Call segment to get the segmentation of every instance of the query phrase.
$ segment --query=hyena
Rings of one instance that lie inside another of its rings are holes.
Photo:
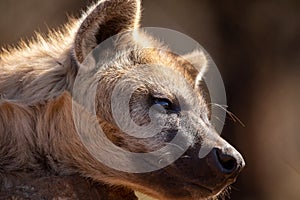
[[[126,38],[130,42],[136,44],[133,50],[117,53],[105,66],[94,73],[99,76],[95,99],[96,117],[90,119],[88,115],[83,117],[88,120],[94,120],[100,124],[106,136],[116,145],[127,151],[139,153],[151,152],[162,147],[171,140],[178,131],[184,132],[182,142],[188,141],[192,144],[181,157],[166,167],[147,173],[129,173],[113,169],[98,161],[83,144],[74,123],[72,108],[77,105],[73,98],[74,82],[79,70],[87,56],[96,46],[110,37],[123,32],[139,28],[140,14],[140,0],[102,0],[90,7],[79,20],[73,19],[61,30],[50,32],[46,38],[37,34],[37,39],[28,43],[23,42],[17,47],[2,51],[0,59],[0,171],[1,184],[0,198],[23,199],[137,199],[132,191],[139,191],[160,200],[211,199],[217,197],[233,183],[244,166],[244,159],[235,149],[219,136],[211,124],[209,108],[200,89],[196,85],[198,73],[204,73],[208,65],[205,56],[198,51],[182,57],[154,48],[145,50],[134,38]],[[137,88],[132,94],[129,105],[131,119],[140,126],[149,123],[149,107],[155,105],[165,110],[157,116],[164,119],[163,129],[157,135],[147,138],[136,138],[127,134],[118,127],[112,116],[110,97],[116,84],[127,73],[123,87],[129,87],[126,83],[136,84]],[[153,39],[145,33],[140,32],[142,42],[161,48],[163,45]],[[199,158],[199,150],[203,144],[213,149],[203,158]],[[100,144],[93,144],[100,153],[106,151]],[[181,108],[177,101],[179,97],[184,100],[185,108]],[[193,62],[201,67],[200,72],[191,66]],[[82,131],[90,135],[98,134],[87,129]],[[131,69],[141,71],[141,75],[130,73]],[[187,80],[185,83],[173,80],[181,80],[180,76]],[[168,73],[164,73],[164,68],[168,68]],[[188,90],[187,83],[192,89]],[[154,67],[154,63],[161,67]]]

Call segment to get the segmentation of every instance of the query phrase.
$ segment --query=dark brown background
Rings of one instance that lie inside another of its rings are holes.
[[[246,168],[232,189],[232,200],[280,200],[284,199],[295,200],[300,199],[300,103],[300,1],[296,0],[276,1],[237,1],[229,0],[225,1],[211,0],[200,1],[194,0],[143,0],[144,9],[142,22],[143,26],[153,26],[170,28],[186,34],[198,41],[210,53],[220,70],[227,90],[229,110],[238,116],[247,127],[243,127],[228,118],[222,135],[237,147],[244,156],[247,163]],[[66,13],[79,17],[80,12],[90,1],[78,0],[28,0],[24,1],[16,0],[0,0],[0,45],[4,46],[18,43],[20,38],[30,38],[35,31],[47,32],[47,28],[57,27],[67,21]]]

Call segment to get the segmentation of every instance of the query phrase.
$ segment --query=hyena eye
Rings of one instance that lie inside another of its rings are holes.
[[[180,110],[180,108],[176,105],[172,103],[169,99],[163,98],[154,98],[153,101],[153,105],[157,105],[162,108],[166,111],[167,111],[167,114],[174,113],[178,113]]]

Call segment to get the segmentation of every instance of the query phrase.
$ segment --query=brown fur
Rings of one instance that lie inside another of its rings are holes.
[[[144,175],[128,174],[111,169],[96,160],[83,145],[76,132],[72,114],[72,89],[79,67],[90,51],[105,39],[120,32],[139,27],[140,11],[140,2],[133,0],[108,0],[99,2],[91,7],[87,13],[79,20],[72,20],[62,31],[50,33],[45,39],[38,34],[36,39],[29,44],[22,42],[19,47],[3,51],[0,58],[0,176],[4,180],[10,179],[6,174],[35,173],[40,177],[57,175],[61,177],[71,175],[79,175],[94,181],[110,185],[126,187],[139,190],[157,198],[168,199],[168,195],[163,190],[171,186],[165,185],[163,189],[154,183],[151,187],[151,180],[145,181]],[[97,72],[100,78],[97,90],[97,118],[92,117],[83,110],[81,114],[85,120],[100,123],[107,136],[117,145],[124,149],[136,152],[148,152],[160,148],[167,141],[166,136],[160,135],[145,139],[136,139],[121,132],[112,119],[110,104],[111,91],[122,75],[127,74],[139,64],[145,64],[158,63],[173,70],[173,77],[162,76],[157,69],[146,68],[141,71],[141,75],[148,70],[149,80],[156,82],[148,89],[141,85],[139,90],[134,93],[131,104],[131,114],[136,123],[143,124],[148,122],[143,105],[139,104],[147,93],[163,93],[169,98],[175,98],[169,86],[161,86],[157,80],[164,80],[170,83],[170,87],[181,73],[193,87],[198,72],[185,60],[165,51],[154,49],[162,45],[143,33],[139,35],[153,45],[153,49],[143,50],[138,42],[133,50],[119,55],[102,71]],[[182,91],[181,95],[190,99],[192,104],[197,103],[196,113],[208,115],[206,103],[199,92],[191,93],[185,89],[184,84],[177,84],[177,88]],[[197,125],[195,129],[186,129],[192,136],[209,128]],[[226,143],[216,135],[216,141],[211,142],[211,145],[222,146]],[[201,57],[200,64],[203,69],[206,64],[205,57]],[[145,80],[141,77],[130,77],[131,80]],[[183,191],[177,199],[185,199]],[[101,150],[101,144],[96,144],[95,148]],[[188,196],[189,199],[201,197],[200,193],[199,196]],[[75,102],[74,106],[81,109],[80,105]],[[6,190],[5,186],[0,193]],[[207,117],[205,123],[209,124]],[[89,131],[87,126],[85,131]]]

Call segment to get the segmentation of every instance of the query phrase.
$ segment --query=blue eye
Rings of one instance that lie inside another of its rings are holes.
[[[167,100],[169,99],[161,98],[157,98],[155,99],[154,100],[154,104],[162,106],[166,111],[167,109],[167,111],[172,109],[172,105],[171,101]]]
[[[176,114],[180,113],[180,109],[181,110],[178,104],[174,104],[173,102],[166,98],[153,98],[152,104],[155,105],[159,106],[160,108],[157,109],[161,110],[163,108],[164,111],[166,111],[166,114],[178,113]]]

